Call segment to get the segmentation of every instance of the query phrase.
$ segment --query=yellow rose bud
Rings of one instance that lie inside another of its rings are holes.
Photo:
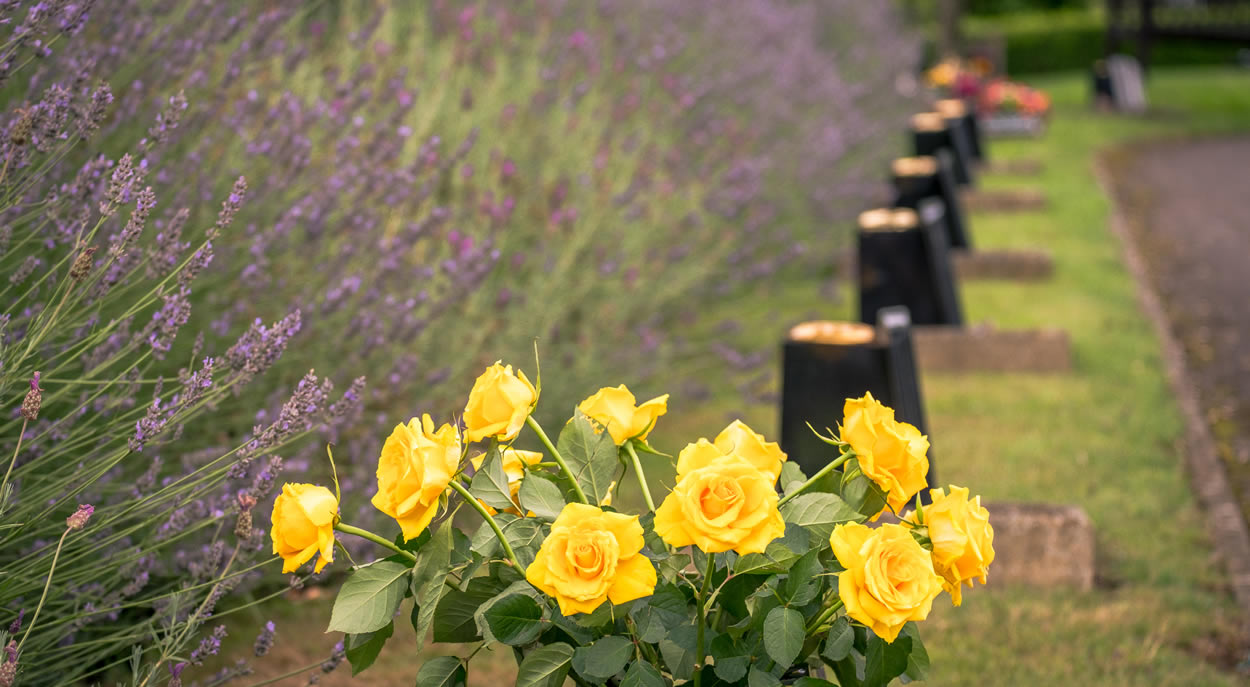
[[[924,620],[930,612],[933,601],[942,589],[942,579],[934,570],[931,556],[912,536],[906,526],[889,524],[873,529],[858,523],[847,523],[836,526],[830,538],[833,553],[845,570],[838,575],[839,594],[849,617],[865,625],[886,642],[892,643],[907,622]]]
[[[517,436],[537,399],[537,392],[522,371],[518,370],[514,373],[511,365],[504,366],[497,362],[485,370],[476,380],[471,390],[464,413],[465,437],[468,442],[476,442],[492,436],[502,441],[509,441]]]
[[[419,419],[413,418],[406,424],[398,424],[383,446],[377,470],[378,492],[372,499],[373,506],[399,522],[405,542],[418,536],[427,528],[436,514],[440,498],[457,470],[461,453],[461,444],[454,427],[446,423],[435,431],[434,424],[429,415],[424,415]]]
[[[542,461],[543,455],[538,452],[517,449],[509,447],[501,451],[503,471],[507,477],[511,498],[516,507],[507,509],[506,512],[516,515],[521,515],[518,496],[521,482],[526,472],[526,467],[534,465]],[[475,471],[480,470],[487,454],[480,454],[471,458],[470,461]],[[497,511],[489,505],[482,504],[490,514],[494,515]]]
[[[705,439],[687,446],[678,457],[685,470],[673,490],[655,511],[654,530],[667,544],[676,547],[694,545],[709,554],[733,549],[741,554],[764,552],[769,542],[784,534],[785,524],[778,509],[778,499],[773,480],[750,462],[737,455],[725,455]]]
[[[747,460],[754,465],[762,472],[770,476],[770,480],[775,484],[781,474],[782,463],[788,458],[776,442],[768,442],[763,435],[754,431],[740,420],[736,420],[719,433],[714,441],[715,446],[724,453],[737,455]]]
[[[929,463],[927,457],[929,442],[913,425],[895,420],[893,410],[881,404],[869,393],[858,399],[847,399],[844,405],[844,418],[841,428],[841,437],[855,451],[861,472],[885,492],[887,504],[895,512],[901,510],[915,494],[925,487]]]
[[[930,490],[931,504],[923,508],[923,517],[933,549],[932,556],[935,570],[944,580],[944,588],[951,594],[953,605],[961,605],[961,587],[965,584],[972,589],[975,579],[986,584],[988,567],[994,561],[993,529],[989,521],[989,513],[980,503],[980,496],[969,499],[969,489],[950,485],[948,494],[941,488]]]
[[[335,518],[338,512],[338,504],[334,494],[324,487],[310,484],[286,483],[275,500],[272,515],[271,537],[274,553],[283,559],[283,573],[293,572],[319,552],[320,558],[315,566],[315,572],[320,572],[333,558],[334,535],[333,530]]]
[[[596,507],[578,503],[570,503],[563,508],[533,561],[525,572],[528,581],[546,594],[556,599],[563,615],[592,612],[605,601],[620,604],[652,594],[657,580],[656,570],[650,560],[640,553],[644,545],[643,532],[637,516],[606,512]]]
[[[634,396],[623,383],[615,388],[605,387],[580,403],[578,407],[583,413],[605,427],[617,445],[621,445],[631,439],[645,440],[653,427],[658,417],[666,413],[668,394],[657,397],[638,405]]]

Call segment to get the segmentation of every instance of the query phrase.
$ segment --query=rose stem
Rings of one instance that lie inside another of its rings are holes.
[[[801,485],[794,491],[780,499],[778,503],[779,507],[801,493],[840,466],[852,457],[856,455],[853,450],[849,450],[831,462]]]
[[[704,649],[705,627],[705,604],[707,600],[712,578],[715,572],[715,553],[708,553],[708,563],[702,588],[698,596],[697,607],[696,665],[693,679],[695,687],[701,687],[701,674],[705,658]]]
[[[640,459],[632,443],[633,442],[626,442],[625,447],[632,460],[633,467],[641,489],[644,499],[649,510],[654,513],[656,509],[650,490],[643,471]]]
[[[843,602],[841,598],[836,598],[813,622],[806,630],[806,634],[810,635],[816,630],[825,622],[835,615],[837,611],[843,607]]]
[[[531,416],[527,416],[526,423],[536,434],[565,475],[573,488],[575,495],[581,503],[586,504],[590,503],[571,470],[542,428]]]
[[[417,559],[415,555],[398,547],[392,542],[385,539],[378,535],[363,529],[359,528],[340,522],[333,527],[344,533],[354,535],[363,538],[381,546],[389,549],[409,559],[410,561],[415,563]]]
[[[462,496],[464,500],[480,514],[492,528],[506,555],[515,569],[523,573],[524,569],[495,519],[476,498],[469,493],[459,481],[454,479],[448,484]]]

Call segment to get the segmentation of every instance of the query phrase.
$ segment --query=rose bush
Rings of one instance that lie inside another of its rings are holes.
[[[821,438],[832,448],[828,464],[810,478],[772,442],[737,420],[714,439],[698,438],[678,453],[676,483],[656,509],[637,452],[655,450],[644,441],[664,406],[665,396],[639,405],[625,387],[605,388],[578,407],[553,442],[531,414],[541,395],[541,382],[497,363],[480,377],[469,397],[477,416],[464,422],[486,437],[485,452],[471,457],[449,424],[435,432],[429,416],[398,426],[380,457],[377,506],[401,526],[394,539],[340,522],[330,491],[288,484],[274,512],[292,561],[306,561],[319,549],[326,565],[328,527],[387,548],[393,555],[353,567],[338,593],[327,631],[345,632],[346,657],[357,672],[370,666],[387,641],[404,598],[413,598],[411,618],[419,645],[431,632],[433,641],[511,646],[518,660],[517,686],[554,686],[571,676],[578,685],[771,684],[796,678],[808,687],[831,683],[813,676],[827,670],[842,685],[883,685],[898,677],[923,679],[929,662],[914,623],[924,620],[944,589],[958,606],[962,586],[984,581],[994,553],[987,511],[964,488],[932,489],[932,505],[900,512],[924,484],[927,439],[870,396],[847,400],[840,435]],[[466,659],[443,656],[424,662],[417,685],[465,685]],[[608,505],[613,487],[632,470],[649,506],[643,514],[621,514]],[[463,505],[477,512],[483,524],[473,533],[458,530],[452,516]],[[412,520],[394,502],[414,503],[420,494],[421,520]],[[867,527],[885,509],[901,517],[898,523]],[[437,457],[436,480],[424,466],[427,445]],[[543,453],[513,445],[533,439]],[[288,495],[313,494],[315,498],[288,503]],[[532,438],[510,428],[530,427]]]

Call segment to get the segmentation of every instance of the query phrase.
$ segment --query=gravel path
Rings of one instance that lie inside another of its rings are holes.
[[[1116,151],[1105,157],[1120,210],[1127,218],[1130,232],[1185,355],[1202,408],[1244,514],[1250,519],[1250,138],[1172,142]]]

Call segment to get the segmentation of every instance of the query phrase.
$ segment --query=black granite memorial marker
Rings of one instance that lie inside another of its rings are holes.
[[[977,116],[964,100],[958,99],[942,99],[935,102],[935,108],[949,123],[956,124],[962,128],[968,143],[972,161],[982,165],[986,159],[986,151]]]
[[[808,476],[820,471],[836,453],[816,437],[808,425],[822,432],[827,428],[835,430],[842,418],[845,399],[861,397],[867,392],[894,410],[897,419],[913,424],[923,433],[928,433],[911,335],[910,320],[906,307],[885,308],[878,317],[882,325],[875,328],[860,323],[820,321],[803,323],[792,328],[783,344],[780,442],[783,450]],[[929,484],[935,484],[932,455],[930,455]]]
[[[878,311],[889,306],[907,306],[914,324],[963,326],[963,318],[949,253],[943,203],[938,198],[928,198],[919,202],[919,211],[903,208],[869,210],[859,216],[858,253],[861,320],[875,325]]]
[[[895,159],[891,166],[892,180],[896,193],[894,207],[918,208],[921,201],[926,198],[937,197],[943,201],[946,212],[946,227],[948,231],[948,242],[951,248],[971,250],[972,244],[961,197],[952,172],[951,152],[943,149],[938,151],[936,156],[921,156]]]
[[[962,127],[952,125],[937,111],[913,115],[911,119],[911,130],[914,154],[919,156],[934,155],[941,149],[949,149],[952,154],[952,167],[956,182],[962,186],[972,186],[974,182],[970,144]]]

